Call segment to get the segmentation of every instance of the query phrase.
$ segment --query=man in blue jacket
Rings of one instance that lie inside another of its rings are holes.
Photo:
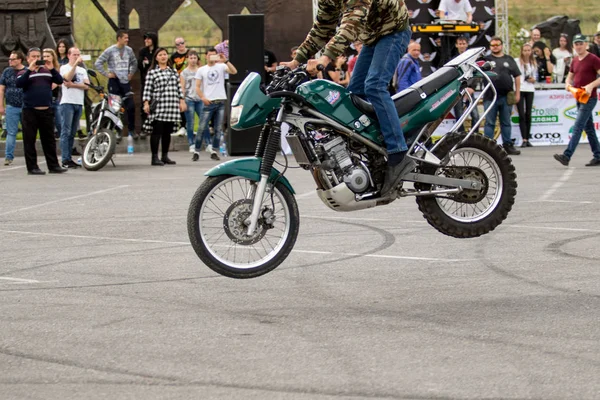
[[[411,42],[408,46],[407,52],[401,59],[396,69],[397,81],[397,93],[409,87],[420,80],[422,79],[421,75],[419,61],[420,50],[421,48],[420,44],[416,42]]]

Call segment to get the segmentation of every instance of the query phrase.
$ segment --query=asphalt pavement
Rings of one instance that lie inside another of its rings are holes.
[[[204,152],[196,163],[186,151],[171,152],[177,166],[151,167],[149,154],[116,155],[116,169],[109,165],[99,172],[72,170],[63,175],[27,176],[21,157],[11,167],[0,167],[0,398],[5,399],[480,399],[600,399],[600,246],[599,168],[583,167],[592,156],[588,145],[581,145],[568,169],[551,158],[564,147],[526,148],[515,160],[519,184],[516,203],[507,220],[494,231],[480,238],[461,240],[443,236],[426,223],[412,198],[401,199],[388,206],[346,214],[331,211],[317,199],[309,172],[292,168],[287,175],[297,192],[301,219],[299,239],[289,258],[273,272],[252,280],[235,280],[217,275],[200,262],[189,244],[186,226],[187,207],[207,168],[217,164]]]

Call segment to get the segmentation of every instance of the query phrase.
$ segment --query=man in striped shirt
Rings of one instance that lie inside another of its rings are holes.
[[[41,61],[42,54],[40,48],[31,48],[28,53],[29,69],[22,70],[16,80],[16,86],[23,89],[23,105],[22,116],[23,140],[27,170],[29,175],[42,175],[46,173],[40,169],[37,163],[37,154],[35,146],[38,130],[40,135],[40,139],[46,160],[49,173],[62,173],[67,171],[59,165],[56,150],[56,143],[54,133],[54,112],[52,106],[52,84],[62,85],[63,79],[59,72],[55,69],[51,55]]]

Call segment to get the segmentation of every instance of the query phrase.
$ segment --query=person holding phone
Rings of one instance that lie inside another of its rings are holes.
[[[29,175],[42,175],[46,173],[40,169],[37,163],[37,154],[35,146],[37,133],[39,132],[42,145],[48,168],[50,173],[62,173],[67,171],[59,165],[56,150],[56,140],[54,134],[54,112],[52,108],[52,84],[59,85],[63,84],[63,79],[56,69],[51,56],[42,60],[42,51],[38,48],[31,48],[28,52],[27,60],[29,64],[29,68],[20,72],[16,81],[16,86],[23,89],[23,108],[22,112],[23,140],[27,170]]]
[[[232,75],[237,74],[237,69],[226,58],[224,54],[217,54],[216,49],[212,48],[206,52],[207,64],[199,69],[196,74],[196,92],[198,96],[204,104],[204,107],[197,132],[202,133],[207,128],[209,121],[213,122],[214,134],[211,152],[211,159],[216,160],[220,159],[217,153],[223,133],[223,127],[224,109],[227,98],[225,90],[225,73]],[[196,134],[195,149],[192,159],[194,161],[198,160],[202,142],[202,134]]]

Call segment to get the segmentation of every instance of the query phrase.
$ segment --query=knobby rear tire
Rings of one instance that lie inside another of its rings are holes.
[[[516,172],[511,160],[505,150],[494,141],[482,135],[474,134],[458,148],[473,148],[484,152],[491,157],[498,166],[502,180],[502,189],[500,195],[500,199],[493,210],[483,219],[472,222],[462,222],[452,218],[441,209],[437,198],[430,196],[416,198],[417,204],[424,217],[430,225],[443,234],[457,238],[469,238],[481,236],[493,230],[506,219],[514,204],[517,191]],[[444,141],[435,152],[436,157],[442,158],[458,143],[464,139],[464,135],[453,134]],[[432,165],[427,165],[422,168],[423,173],[435,174],[437,167]]]

